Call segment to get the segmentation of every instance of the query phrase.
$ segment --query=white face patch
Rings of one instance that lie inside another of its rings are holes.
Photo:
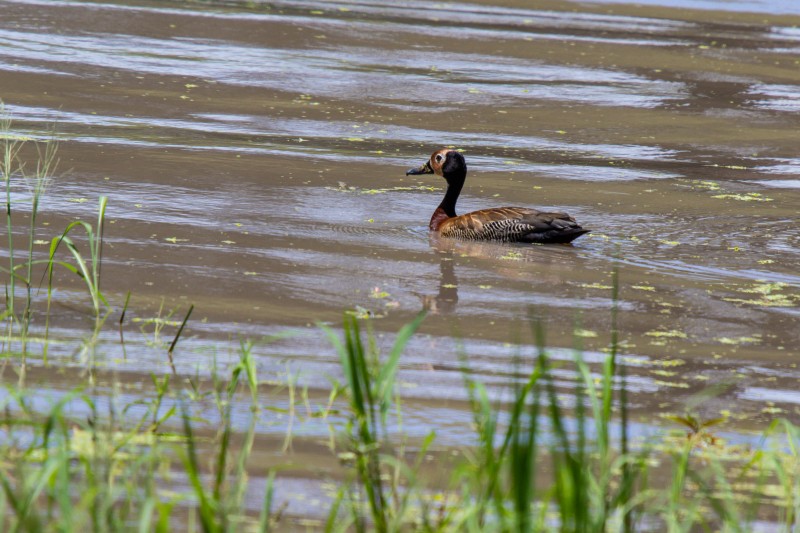
[[[446,160],[446,155],[451,150],[447,149],[442,149],[432,154],[430,160],[430,165],[432,169],[436,175],[443,176],[442,170],[442,166]]]

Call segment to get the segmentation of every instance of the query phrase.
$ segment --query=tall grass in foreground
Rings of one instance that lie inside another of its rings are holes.
[[[783,510],[768,520],[779,531],[795,531],[800,507],[800,429],[785,420],[770,426],[763,437],[775,443],[773,449],[747,450],[727,446],[708,430],[719,421],[698,422],[686,436],[674,439],[667,435],[631,450],[626,403],[626,383],[618,362],[615,331],[607,358],[596,375],[576,351],[574,365],[577,382],[567,411],[563,406],[563,396],[557,392],[544,338],[544,324],[534,319],[531,328],[539,352],[526,378],[516,383],[507,401],[492,401],[486,387],[472,375],[465,362],[463,371],[476,438],[452,468],[452,486],[438,504],[431,504],[432,491],[421,481],[419,456],[436,452],[433,433],[409,455],[390,452],[403,435],[386,435],[385,412],[401,410],[390,391],[397,371],[397,354],[419,324],[419,318],[401,330],[388,357],[382,362],[369,329],[364,341],[358,322],[348,315],[344,322],[344,343],[328,329],[328,335],[340,355],[345,380],[342,391],[350,406],[351,419],[345,430],[353,482],[340,490],[329,515],[326,531],[348,529],[386,531],[516,531],[609,532],[657,531],[684,532],[699,530],[749,531],[757,519],[771,508]],[[397,466],[402,463],[402,483],[398,485]]]
[[[254,399],[258,385],[254,361],[248,345],[243,343],[239,360],[225,380],[212,375],[212,389],[199,397],[189,391],[177,392],[170,385],[170,377],[154,378],[155,393],[149,401],[121,406],[112,401],[106,413],[101,413],[95,397],[78,389],[55,402],[45,414],[36,409],[33,394],[8,388],[0,408],[0,500],[0,530],[32,532],[50,531],[77,532],[151,531],[166,532],[178,530],[213,532],[248,530],[269,532],[273,474],[269,476],[263,495],[264,504],[260,515],[249,517],[244,501],[249,486],[248,459],[253,447],[259,410],[255,401],[241,443],[233,445],[233,398],[245,388]],[[192,413],[191,404],[210,400],[221,422],[213,441],[212,454],[208,456],[207,437],[197,436],[197,429],[210,429]],[[182,479],[187,480],[187,490],[180,489]],[[197,448],[204,444],[203,455]]]
[[[795,531],[800,507],[800,429],[785,420],[768,427],[763,446],[757,451],[727,447],[702,424],[676,438],[664,434],[649,446],[639,443],[623,454],[619,445],[627,429],[619,421],[623,383],[610,363],[593,372],[576,352],[575,377],[580,385],[566,395],[556,389],[552,362],[546,354],[543,325],[534,321],[532,330],[540,349],[506,399],[499,401],[464,365],[464,380],[472,417],[473,439],[457,449],[436,449],[435,433],[414,440],[404,436],[400,398],[395,388],[402,350],[421,322],[421,316],[402,329],[384,357],[371,330],[349,315],[344,322],[343,339],[330,330],[326,332],[340,355],[343,382],[335,387],[331,397],[347,420],[333,427],[340,437],[333,449],[341,461],[343,482],[331,497],[327,522],[318,526],[328,531],[561,531],[565,532],[692,531],[749,531],[756,520],[767,518],[777,531]],[[204,387],[190,380],[188,389],[166,374],[153,377],[153,392],[136,403],[120,404],[119,391],[95,396],[90,387],[74,390],[43,410],[37,391],[6,385],[0,403],[0,531],[264,531],[289,525],[279,509],[287,502],[279,466],[266,472],[252,461],[258,424],[272,409],[261,390],[251,343],[242,343],[238,362],[223,376],[215,371]],[[449,473],[449,485],[431,484],[428,470],[433,466]],[[235,414],[233,404],[249,407],[248,413]],[[257,511],[246,505],[255,499],[262,503]],[[612,391],[615,401],[605,402],[606,391]],[[197,416],[210,406],[214,415]],[[293,459],[290,451],[284,451],[287,464]],[[272,453],[282,453],[278,443]]]
[[[352,409],[351,425],[347,428],[357,484],[349,486],[350,494],[341,491],[328,522],[328,530],[339,529],[332,524],[354,525],[357,530],[397,531],[411,526],[425,530],[480,531],[546,531],[555,528],[567,532],[606,531],[610,517],[621,518],[619,529],[632,532],[632,497],[644,457],[618,459],[610,444],[609,430],[612,420],[611,397],[615,376],[616,346],[612,350],[600,380],[600,391],[586,364],[578,357],[581,383],[575,393],[577,440],[569,436],[566,427],[568,417],[559,404],[545,348],[543,325],[535,321],[533,330],[540,350],[528,378],[514,387],[506,422],[499,422],[504,412],[493,404],[484,385],[472,377],[466,365],[463,371],[476,435],[476,445],[469,450],[466,461],[455,469],[453,502],[434,510],[417,482],[419,463],[405,466],[405,485],[387,487],[394,496],[401,489],[400,506],[388,506],[384,478],[395,479],[389,472],[403,459],[385,452],[392,442],[386,432],[386,413],[392,408],[399,410],[399,405],[390,404],[400,351],[419,324],[421,316],[401,330],[387,360],[380,361],[371,334],[364,343],[357,320],[346,315],[344,325],[344,344],[328,329],[329,337],[339,353],[345,379],[344,393]],[[586,436],[588,423],[592,422],[598,442],[590,444]],[[595,417],[589,420],[582,407],[587,397],[586,390]],[[544,461],[550,461],[549,478],[536,476]],[[433,434],[422,445],[417,455],[424,455],[433,441]],[[547,445],[543,417],[548,421],[551,443]],[[338,505],[347,495],[348,511],[340,511]],[[622,424],[622,441],[627,441],[626,427]]]
[[[379,531],[397,530],[409,522],[410,496],[417,496],[413,490],[415,483],[414,468],[409,468],[401,455],[390,456],[386,447],[390,445],[387,421],[389,411],[395,404],[395,380],[401,355],[405,346],[424,318],[423,314],[401,329],[387,359],[382,362],[373,335],[368,335],[368,345],[364,347],[358,320],[352,315],[347,314],[344,320],[344,344],[330,328],[324,328],[338,353],[345,380],[344,392],[352,415],[345,429],[348,452],[347,458],[354,467],[355,478],[338,493],[326,530],[345,529],[351,525],[359,532],[374,528]],[[344,500],[351,512],[343,514],[348,518],[342,521],[337,509]],[[434,435],[430,435],[423,444],[419,454],[423,458]],[[368,517],[363,515],[359,505],[363,498],[367,500],[369,511]],[[385,477],[391,481],[387,485]]]

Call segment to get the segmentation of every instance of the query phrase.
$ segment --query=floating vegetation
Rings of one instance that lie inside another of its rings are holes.
[[[760,335],[756,335],[752,336],[728,337],[718,337],[714,340],[722,344],[729,345],[746,345],[759,344],[761,341]]]
[[[788,284],[781,282],[763,282],[746,289],[740,289],[740,292],[760,294],[764,295],[768,295],[778,290],[782,290],[788,286]]]
[[[611,290],[612,286],[599,283],[595,282],[596,283],[582,283],[581,282],[580,287],[591,289],[607,290]]]
[[[722,192],[719,194],[712,195],[711,197],[717,199],[728,199],[740,201],[751,202],[755,201],[762,202],[769,202],[774,200],[757,192],[736,193],[732,192]],[[678,180],[686,183],[693,189],[705,190],[713,192],[718,191],[725,191],[719,182],[708,180],[685,180]],[[736,167],[724,166],[724,168],[741,169],[745,167]],[[716,167],[721,165],[712,165]]]
[[[718,182],[714,181],[706,180],[678,180],[687,183],[693,188],[694,188],[712,191],[721,190],[721,187]]]
[[[686,333],[678,330],[669,330],[665,331],[661,330],[652,330],[644,333],[645,335],[657,338],[672,338],[685,339],[688,337]]]
[[[714,195],[713,194],[712,198],[721,199],[729,199],[748,202],[754,201],[761,202],[770,202],[774,199],[765,196],[760,193],[754,192],[749,192],[747,193],[736,194],[730,193]]]
[[[429,192],[441,190],[440,188],[428,185],[404,186],[397,186],[385,188],[378,188],[366,189],[353,186],[349,186],[344,182],[339,182],[338,187],[325,187],[325,189],[340,192],[350,192],[358,194],[365,194],[370,195],[406,191],[422,191]]]
[[[384,290],[382,290],[378,287],[373,287],[369,294],[370,298],[382,301],[386,309],[395,308],[399,307],[400,303],[396,299],[392,298],[391,294]]]
[[[727,165],[713,164],[709,164],[711,165],[706,165],[708,166],[716,168],[723,168],[735,170],[746,170],[749,168],[744,166],[738,165]]]
[[[654,380],[654,384],[666,387],[675,388],[688,389],[690,384],[683,382],[673,382],[661,380]]]
[[[373,288],[369,295],[370,298],[381,299],[391,298],[390,297],[391,295],[387,292],[383,290],[382,290],[378,287],[373,287]]]
[[[746,288],[738,288],[736,292],[759,295],[757,298],[741,298],[727,297],[722,299],[725,301],[750,305],[761,307],[793,307],[797,305],[800,300],[800,296],[795,294],[788,294],[784,291],[790,286],[782,282],[762,282]]]
[[[514,260],[518,261],[522,259],[523,255],[522,253],[518,252],[516,252],[512,250],[513,251],[508,251],[508,252],[499,258],[502,260]]]
[[[651,371],[652,374],[657,375],[664,377],[674,377],[678,375],[678,373],[673,371],[664,370],[660,369],[656,369]]]
[[[780,294],[772,294],[770,295],[766,295],[758,299],[730,298],[723,298],[723,300],[734,303],[738,303],[763,307],[795,307],[796,305],[797,297]]]
[[[687,363],[681,359],[649,359],[649,358],[626,355],[624,356],[620,356],[620,360],[632,365],[639,366],[649,366],[665,368],[672,368],[682,366]]]

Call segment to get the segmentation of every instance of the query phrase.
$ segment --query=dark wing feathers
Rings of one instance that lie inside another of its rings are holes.
[[[565,213],[546,213],[534,209],[515,207],[502,207],[481,210],[448,219],[439,227],[441,234],[445,236],[477,240],[497,240],[507,242],[553,243],[567,243],[590,231],[582,228],[572,217]]]

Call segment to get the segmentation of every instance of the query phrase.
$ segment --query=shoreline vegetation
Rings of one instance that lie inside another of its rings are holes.
[[[8,259],[2,267],[5,291],[2,348],[4,379],[0,428],[0,528],[5,531],[262,531],[293,529],[336,531],[693,531],[697,530],[750,531],[758,527],[790,532],[797,527],[800,499],[799,427],[780,418],[764,429],[760,447],[730,446],[714,433],[725,420],[701,420],[689,413],[671,418],[677,428],[643,440],[631,438],[625,367],[618,364],[616,305],[612,311],[612,340],[599,371],[592,371],[577,348],[572,363],[554,363],[548,356],[545,323],[532,311],[529,321],[536,357],[520,365],[519,377],[502,401],[494,400],[461,357],[461,371],[471,416],[472,440],[457,448],[438,446],[436,432],[415,438],[404,432],[402,396],[395,385],[404,349],[424,320],[423,313],[399,330],[388,352],[382,352],[370,322],[346,312],[340,330],[320,323],[319,328],[339,357],[340,379],[332,380],[327,403],[311,407],[289,374],[280,403],[266,394],[251,341],[242,341],[231,368],[212,363],[210,378],[178,376],[171,359],[185,329],[191,327],[192,307],[170,326],[175,335],[151,346],[168,356],[172,373],[152,373],[152,390],[145,400],[127,401],[118,386],[100,390],[94,379],[94,357],[86,357],[80,379],[68,394],[47,398],[27,384],[28,357],[32,342],[43,345],[45,368],[56,270],[80,277],[91,300],[94,326],[82,348],[92,354],[100,333],[116,327],[109,317],[120,318],[120,353],[126,350],[121,328],[131,296],[114,310],[101,290],[103,231],[107,201],[100,197],[96,223],[74,221],[50,237],[47,258],[33,252],[44,231],[36,225],[39,203],[58,165],[55,141],[34,142],[14,135],[10,120],[0,111],[0,172],[5,190]],[[310,474],[325,495],[314,518],[289,510],[281,478],[303,467],[293,461],[294,426],[306,418],[325,422],[331,434],[324,451],[339,463],[337,473]],[[288,419],[283,443],[261,443],[257,428],[267,415],[277,413]],[[570,396],[557,391],[553,370],[568,367],[576,376]],[[29,223],[23,234],[14,214],[23,200]],[[267,467],[258,462],[266,454],[286,461]],[[36,152],[37,160],[26,166],[20,154]],[[43,332],[31,327],[36,312],[44,322]],[[615,303],[620,281],[615,273],[611,291]]]

